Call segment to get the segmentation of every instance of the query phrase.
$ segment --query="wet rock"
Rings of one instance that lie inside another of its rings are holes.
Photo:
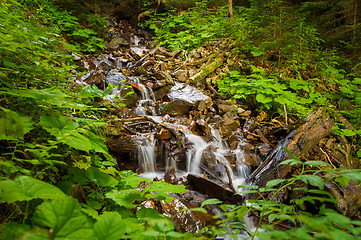
[[[202,105],[208,107],[212,105],[212,99],[208,96],[202,93],[202,92],[195,88],[191,86],[187,85],[183,83],[175,83],[175,85],[171,88],[169,93],[167,95],[169,99],[174,100],[176,99],[186,101],[190,103],[195,106],[196,109],[197,107]],[[200,104],[200,102],[205,102],[201,105]]]
[[[119,86],[117,87],[123,86],[124,82],[128,79],[124,74],[115,70],[111,70],[113,71],[108,72],[105,77],[105,81],[107,84],[111,84],[113,86]]]
[[[176,79],[180,82],[186,82],[188,78],[188,72],[189,71],[185,70],[180,69],[180,70],[175,71],[173,74]]]
[[[170,169],[165,173],[164,177],[164,181],[170,184],[177,184],[178,180],[175,174],[175,170],[176,169],[172,168]]]
[[[171,134],[170,130],[166,129],[163,128],[159,133],[156,133],[155,137],[156,139],[160,139],[165,140],[170,139],[172,138],[172,134]]]
[[[226,112],[222,117],[222,122],[219,130],[220,130],[221,137],[227,137],[231,135],[233,131],[234,131],[240,127],[240,123],[236,114],[232,112]]]
[[[268,143],[264,143],[262,144],[256,148],[257,152],[260,152],[258,153],[262,156],[261,157],[267,156],[272,150],[272,146]]]
[[[211,132],[210,128],[204,119],[200,119],[196,120],[196,127],[202,131],[202,132],[206,134],[210,134]]]
[[[105,72],[109,72],[113,67],[114,69],[114,67],[110,61],[106,60],[103,60],[99,62],[97,68],[97,70],[101,70]]]
[[[222,115],[226,113],[231,111],[237,113],[238,111],[238,106],[232,103],[232,102],[227,101],[223,101],[219,104],[218,105],[218,111],[220,115]]]
[[[161,115],[165,115],[168,114],[172,116],[181,116],[189,112],[189,111],[192,106],[192,104],[187,101],[178,99],[176,99],[172,101],[167,103],[163,103],[158,109],[158,113]]]
[[[241,108],[238,108],[238,114],[241,118],[245,119],[243,118],[249,118],[252,112],[249,110],[245,110]]]
[[[158,100],[162,98],[167,95],[167,94],[172,87],[172,85],[167,85],[165,86],[164,86],[154,91],[154,94],[155,100]]]
[[[109,42],[108,47],[109,49],[114,50],[120,50],[118,49],[124,46],[129,46],[129,45],[128,41],[123,38],[119,37],[115,37],[117,38],[114,38]]]
[[[84,80],[86,83],[91,85],[94,84],[100,89],[102,89],[104,88],[105,76],[103,72],[101,71],[97,71],[99,72],[94,72],[92,73],[85,79]]]
[[[128,87],[121,89],[120,97],[124,99],[125,100],[124,102],[128,108],[132,108],[137,104],[135,103],[139,100],[139,96],[136,94],[135,93],[132,88]]]
[[[243,154],[244,154],[243,164],[252,167],[258,167],[261,162],[262,161],[260,157],[251,150],[244,150]]]
[[[163,214],[169,217],[172,221],[175,226],[175,230],[182,232],[194,232],[198,231],[203,228],[204,225],[208,224],[213,221],[213,216],[209,214],[205,214],[200,212],[193,212],[185,209],[191,208],[193,206],[187,206],[186,203],[179,199],[174,199],[168,203],[164,201],[160,201],[164,212]]]
[[[155,75],[155,77],[159,80],[164,80],[166,84],[173,85],[174,85],[174,81],[170,74],[168,72],[164,71],[159,71],[161,72],[157,72]]]
[[[235,193],[225,188],[219,184],[207,179],[203,177],[192,174],[188,174],[187,178],[189,186],[190,185],[194,189],[202,193],[207,195],[212,198],[216,198],[222,200],[228,200],[230,201],[242,203],[244,199],[243,197],[239,195],[235,195]]]

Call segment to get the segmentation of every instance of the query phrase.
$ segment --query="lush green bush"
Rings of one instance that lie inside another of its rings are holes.
[[[202,203],[202,206],[209,204],[219,204],[224,213],[218,216],[220,225],[223,229],[223,234],[229,233],[232,239],[238,239],[238,234],[245,231],[251,238],[268,239],[359,239],[361,232],[361,221],[354,220],[339,213],[334,210],[337,200],[325,188],[325,184],[331,181],[343,187],[347,186],[350,180],[355,181],[359,184],[361,183],[361,174],[360,170],[333,169],[330,164],[320,161],[309,161],[303,162],[295,156],[285,149],[292,159],[283,161],[280,165],[284,165],[299,166],[300,170],[299,174],[293,174],[289,179],[276,179],[268,181],[265,187],[260,187],[253,185],[246,185],[238,186],[239,188],[248,189],[240,192],[239,194],[251,194],[258,195],[258,198],[246,200],[245,204],[240,206],[225,204],[216,199],[210,199]],[[249,226],[245,221],[245,216],[250,212],[257,213],[252,216],[257,216],[258,223],[254,229]],[[276,198],[277,195],[287,189],[289,200],[288,198],[287,203],[280,203]],[[294,224],[294,228],[285,229],[282,231],[276,227],[283,227],[282,223]],[[314,206],[317,210],[313,212],[307,211],[306,202],[310,206]],[[222,232],[218,229],[218,233]]]

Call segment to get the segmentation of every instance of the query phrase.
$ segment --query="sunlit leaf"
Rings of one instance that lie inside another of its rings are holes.
[[[208,199],[204,201],[203,201],[201,205],[201,207],[204,207],[206,205],[215,204],[219,204],[223,202],[217,199]]]
[[[126,232],[126,227],[125,222],[118,213],[114,212],[106,212],[100,216],[98,220],[94,225],[94,233],[98,240],[99,239],[116,240],[123,239]]]
[[[42,227],[46,227],[51,229],[52,235],[54,239],[58,239],[62,238],[67,239],[79,239],[90,240],[95,239],[93,236],[93,232],[92,228],[93,222],[81,211],[81,207],[77,200],[68,196],[67,198],[53,200],[42,203],[35,212],[33,219],[33,224]]]
[[[105,196],[110,199],[111,199],[120,206],[124,206],[126,208],[130,208],[128,209],[134,208],[138,205],[133,204],[133,201],[142,200],[144,200],[144,198],[139,190],[135,189],[128,189],[126,190],[114,190],[105,194]]]
[[[9,203],[20,201],[27,201],[38,198],[43,199],[54,199],[61,198],[66,196],[61,190],[56,187],[52,185],[28,176],[20,176],[12,180],[0,181],[0,199]]]

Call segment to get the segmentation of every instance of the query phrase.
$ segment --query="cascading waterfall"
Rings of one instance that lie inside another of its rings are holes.
[[[151,89],[150,89],[145,85],[140,82],[139,78],[132,78],[133,82],[137,84],[143,91],[140,91],[141,95],[141,100],[140,98],[139,103],[136,109],[135,108],[135,113],[141,115],[147,115],[148,112],[146,107],[151,110],[151,115],[155,115],[155,111],[153,107],[151,106],[154,101],[153,93]]]
[[[187,151],[187,172],[190,173],[194,173],[199,174],[200,172],[200,165],[203,155],[202,155],[204,150],[210,145],[204,141],[201,137],[190,132],[186,134],[187,139],[192,143],[192,148]]]
[[[142,167],[144,172],[147,173],[151,173],[155,172],[155,163],[156,165],[155,158],[156,160],[155,153],[155,143],[154,134],[150,133],[152,134],[142,135],[143,139],[139,140],[138,143],[138,155],[140,164]]]

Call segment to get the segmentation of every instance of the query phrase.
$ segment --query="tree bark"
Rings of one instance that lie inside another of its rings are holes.
[[[231,18],[233,18],[234,14],[233,13],[233,0],[228,0],[228,16]]]
[[[301,157],[315,146],[317,145],[320,140],[332,131],[334,124],[334,120],[331,118],[324,118],[324,111],[321,107],[319,110],[308,115],[303,125],[296,130],[292,132],[285,138],[278,145],[268,156],[265,160],[251,175],[248,180],[252,184],[264,187],[268,181],[279,178],[283,178],[291,171],[291,166],[287,165],[278,166],[279,163],[287,159],[292,158],[280,147],[282,146],[286,147],[290,152],[299,158]]]

